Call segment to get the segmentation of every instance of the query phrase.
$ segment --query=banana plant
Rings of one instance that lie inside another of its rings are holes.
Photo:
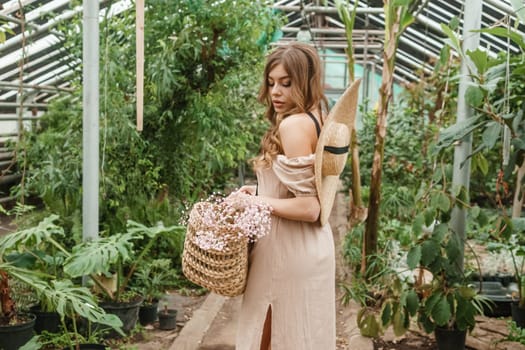
[[[379,102],[376,116],[375,141],[373,160],[370,184],[370,190],[367,219],[366,220],[363,248],[363,252],[365,257],[362,262],[361,271],[366,271],[367,258],[375,254],[377,250],[377,242],[379,221],[381,185],[388,110],[393,94],[394,72],[396,53],[400,37],[403,33],[415,20],[418,14],[426,5],[429,0],[384,0],[385,30],[384,48],[382,53],[383,59],[383,64],[381,85],[379,91]]]
[[[366,219],[367,211],[362,199],[361,182],[357,133],[355,126],[353,126],[351,132],[351,140],[350,151],[351,157],[352,179],[351,198],[350,203],[351,207],[350,214],[350,226],[352,227],[362,222]],[[350,12],[348,8],[348,1],[337,0],[335,4],[340,18],[344,24],[347,44],[346,53],[348,61],[348,70],[350,83],[355,80],[355,73],[354,68],[355,62],[352,38],[356,15],[359,2],[357,0],[354,4],[353,10]]]

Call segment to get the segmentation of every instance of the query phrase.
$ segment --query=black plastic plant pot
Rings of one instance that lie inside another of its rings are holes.
[[[0,349],[7,350],[17,350],[25,344],[33,337],[33,333],[36,316],[32,314],[21,314],[16,317],[21,321],[19,323],[12,325],[0,325]]]
[[[154,302],[156,303],[148,304],[143,304],[140,306],[139,313],[139,320],[140,324],[144,326],[150,324],[154,323],[157,319],[158,309],[158,302]]]
[[[129,334],[136,324],[138,320],[138,315],[140,306],[143,300],[141,297],[136,300],[131,302],[120,303],[112,302],[105,302],[100,304],[106,313],[113,314],[120,318],[123,324],[122,329],[126,334]],[[113,338],[120,336],[116,331],[112,330],[108,333],[108,337]]]
[[[48,312],[42,311],[38,305],[30,308],[31,313],[33,313],[36,317],[35,322],[34,329],[37,334],[41,334],[44,330],[51,333],[58,333],[60,330],[60,315],[56,312]]]
[[[450,329],[437,327],[434,332],[438,350],[464,350],[465,348],[467,331],[465,330]]]
[[[177,309],[165,309],[158,313],[159,324],[159,328],[162,330],[171,330],[176,328],[177,313]]]
[[[490,317],[507,317],[511,316],[511,305],[512,299],[511,295],[512,291],[509,287],[505,287],[500,281],[485,281],[480,285],[479,281],[477,281],[472,283],[475,289],[480,291],[480,294],[486,297],[491,301],[490,306],[484,304],[483,307],[484,315]]]
[[[512,319],[516,324],[519,327],[525,329],[525,308],[520,308],[518,302],[516,301],[511,304]]]

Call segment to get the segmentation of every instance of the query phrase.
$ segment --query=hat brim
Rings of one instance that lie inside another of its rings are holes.
[[[320,205],[320,216],[319,218],[321,225],[325,225],[328,221],[333,205],[339,182],[339,175],[322,176],[322,168],[326,144],[329,138],[327,131],[332,123],[340,123],[346,125],[350,132],[355,128],[355,118],[357,109],[359,88],[361,79],[357,79],[347,88],[331,110],[322,128],[316,148],[314,168],[315,174],[315,183]],[[344,156],[344,162],[346,163],[348,152]]]

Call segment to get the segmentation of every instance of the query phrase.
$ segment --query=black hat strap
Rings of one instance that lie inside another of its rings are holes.
[[[341,147],[327,146],[326,144],[324,147],[324,150],[330,153],[338,155],[341,154],[347,153],[349,150],[349,145]]]

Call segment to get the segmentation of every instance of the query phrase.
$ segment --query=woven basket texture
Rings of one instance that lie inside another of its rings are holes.
[[[184,243],[184,248],[182,258],[182,267],[183,273],[190,281],[215,293],[220,295],[232,297],[242,294],[245,288],[248,270],[248,244],[247,240],[229,240],[224,250],[219,251],[211,249],[205,250],[198,246],[195,242],[195,237],[200,223],[198,206],[192,209]]]

